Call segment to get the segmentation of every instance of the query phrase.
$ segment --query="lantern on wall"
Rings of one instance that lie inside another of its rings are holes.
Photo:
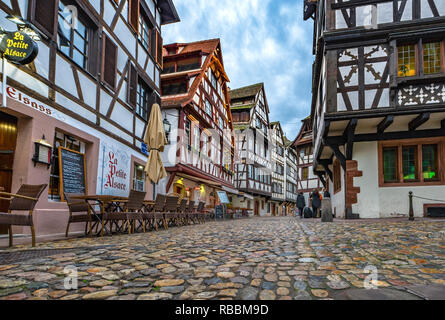
[[[168,145],[170,142],[169,136],[171,132],[171,125],[169,121],[168,121],[166,117],[165,117],[163,121],[163,124],[166,137]]]
[[[45,140],[45,136],[43,135],[41,140],[35,141],[35,151],[34,155],[32,159],[34,163],[34,167],[38,163],[46,164],[48,168],[49,169],[51,162],[52,149],[52,145],[48,142]]]

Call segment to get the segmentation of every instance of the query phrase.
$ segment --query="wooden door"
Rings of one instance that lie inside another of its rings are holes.
[[[258,201],[254,201],[254,214],[255,216],[259,216],[259,203]]]
[[[0,191],[11,192],[13,170],[14,151],[15,153],[17,134],[17,118],[14,117],[0,111]],[[9,204],[9,201],[0,200],[0,212],[7,212]],[[7,233],[7,225],[0,225],[0,234],[4,234]]]
[[[272,215],[275,216],[276,216],[275,208],[275,204],[273,202],[272,205]]]

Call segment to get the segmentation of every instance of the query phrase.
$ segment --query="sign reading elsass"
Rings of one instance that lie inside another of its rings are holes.
[[[14,32],[5,32],[3,37],[0,43],[0,50],[6,59],[12,62],[17,64],[24,65],[31,63],[37,56],[38,52],[38,46],[36,42],[29,36],[23,32],[18,31]]]

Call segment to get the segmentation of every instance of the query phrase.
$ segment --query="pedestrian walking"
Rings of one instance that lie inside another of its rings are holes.
[[[318,189],[316,189],[312,192],[311,197],[311,201],[314,217],[319,218],[319,210],[321,206],[321,201],[322,197]]]
[[[330,198],[331,196],[330,197],[330,192],[325,188],[323,188],[323,197],[326,198]]]
[[[299,192],[297,196],[297,199],[296,204],[299,211],[300,220],[302,217],[303,219],[303,211],[306,204],[304,196],[302,192]]]

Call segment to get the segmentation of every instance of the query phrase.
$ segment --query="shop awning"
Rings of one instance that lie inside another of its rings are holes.
[[[239,191],[239,196],[242,196],[248,199],[253,200],[254,200],[254,197],[251,195],[246,193],[240,192]]]
[[[238,195],[239,193],[239,191],[235,189],[224,186],[222,186],[222,189],[227,192],[233,194]]]
[[[177,173],[176,175],[183,178],[194,181],[198,183],[206,184],[212,186],[220,186],[220,184],[216,182],[213,181],[200,178],[186,174],[182,173]]]

